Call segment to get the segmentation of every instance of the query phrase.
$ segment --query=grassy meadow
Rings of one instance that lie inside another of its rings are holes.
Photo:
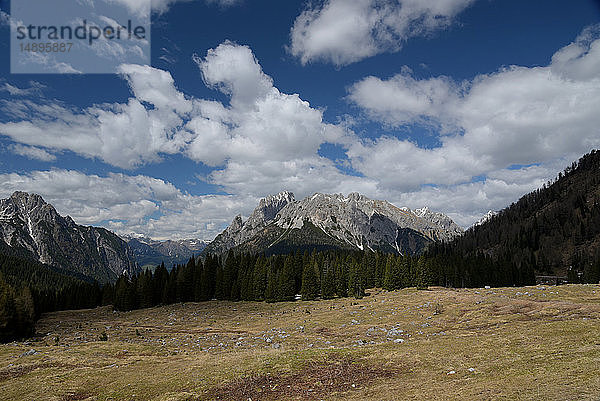
[[[373,288],[364,299],[341,299],[276,303],[226,302],[186,303],[129,312],[113,312],[110,307],[87,310],[58,312],[44,315],[37,325],[37,337],[25,342],[0,345],[0,400],[173,400],[570,400],[598,400],[600,396],[600,287],[596,285],[567,285],[513,288],[461,289],[431,288],[427,290],[405,289],[393,292]]]

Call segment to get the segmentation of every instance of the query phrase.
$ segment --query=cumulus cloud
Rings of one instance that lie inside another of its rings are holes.
[[[380,53],[399,51],[405,41],[413,37],[426,35],[450,25],[458,14],[471,4],[475,0],[325,0],[314,5],[310,4],[296,19],[291,31],[291,44],[289,50],[295,56],[299,57],[303,64],[313,61],[321,61],[330,62],[339,66],[349,64]]]
[[[283,94],[273,84],[273,80],[265,73],[249,48],[226,41],[203,57],[194,57],[207,86],[224,93],[230,100],[226,103],[188,97],[177,89],[170,73],[149,66],[123,65],[119,70],[130,86],[132,97],[125,103],[96,105],[81,110],[56,102],[34,102],[27,99],[5,101],[2,108],[12,121],[0,124],[0,133],[19,143],[51,150],[69,150],[85,157],[100,159],[114,166],[132,168],[160,160],[162,154],[181,153],[193,160],[215,168],[205,179],[210,183],[220,186],[226,191],[254,201],[265,194],[287,189],[302,197],[314,191],[335,191],[346,192],[377,187],[372,180],[348,176],[341,172],[332,161],[317,154],[322,144],[329,143],[346,145],[355,140],[353,134],[343,127],[325,123],[321,112],[295,94]]]
[[[69,150],[89,158],[97,158],[115,166],[126,168],[133,168],[142,164],[160,160],[160,153],[171,154],[179,152],[184,145],[187,137],[185,132],[177,130],[183,125],[186,114],[192,110],[192,103],[175,89],[170,73],[147,66],[123,65],[120,72],[125,75],[135,96],[126,103],[105,104],[92,106],[81,110],[63,105],[59,102],[40,99],[33,101],[26,99],[19,101],[2,101],[3,111],[17,120],[0,124],[0,133],[9,137],[18,143],[58,150]]]
[[[225,102],[190,97],[181,92],[168,72],[146,66],[125,65],[119,70],[131,89],[131,97],[124,103],[104,104],[78,109],[59,102],[13,96],[1,104],[8,121],[0,124],[0,134],[10,137],[23,152],[45,151],[49,154],[66,150],[116,166],[130,168],[159,161],[164,154],[180,154],[213,168],[202,179],[232,195],[193,196],[166,182],[149,177],[112,174],[102,178],[64,170],[3,175],[0,183],[5,195],[16,189],[38,192],[84,224],[101,223],[118,232],[133,232],[158,237],[196,236],[204,239],[213,236],[238,213],[249,214],[261,196],[291,189],[299,198],[315,192],[339,193],[360,192],[375,199],[388,199],[398,206],[427,207],[444,212],[466,227],[490,209],[500,209],[555,176],[565,166],[600,143],[600,78],[593,68],[600,56],[596,31],[588,29],[571,45],[557,51],[549,66],[532,68],[513,66],[460,83],[446,77],[419,79],[407,68],[388,80],[370,76],[351,86],[347,98],[370,118],[390,127],[409,127],[414,123],[431,125],[438,133],[441,146],[429,148],[389,135],[369,139],[359,138],[345,125],[324,123],[322,112],[295,94],[281,93],[248,47],[226,41],[202,57],[194,57],[205,85],[225,95]],[[324,144],[334,144],[345,153],[343,172],[337,163],[318,154]]]
[[[407,70],[389,79],[368,77],[354,84],[349,91],[348,99],[363,110],[369,118],[396,127],[428,121],[441,127],[441,146],[433,149],[423,149],[408,141],[385,137],[351,146],[349,153],[353,168],[384,183],[411,191],[423,184],[458,184],[471,181],[473,176],[487,175],[515,164],[551,163],[560,158],[575,159],[592,148],[600,146],[600,77],[600,69],[594,67],[600,62],[600,44],[598,29],[594,27],[586,30],[575,42],[557,52],[548,66],[531,68],[515,66],[502,69],[495,73],[477,76],[472,81],[456,83],[445,77],[436,77],[418,80]]]
[[[48,162],[56,160],[56,156],[50,153],[43,149],[34,147],[25,146],[18,144],[14,144],[9,146],[9,150],[13,153],[19,155],[32,159]]]
[[[25,174],[0,174],[0,198],[5,198],[17,190],[39,193],[48,202],[54,205],[59,213],[71,216],[77,223],[87,225],[102,225],[121,234],[136,233],[142,234],[155,238],[192,238],[211,239],[223,229],[231,220],[231,216],[241,212],[249,213],[247,206],[258,199],[243,199],[237,196],[223,195],[194,196],[179,190],[172,184],[163,180],[141,175],[134,176],[111,173],[106,176],[88,175],[72,170],[51,170],[49,171],[35,171]]]

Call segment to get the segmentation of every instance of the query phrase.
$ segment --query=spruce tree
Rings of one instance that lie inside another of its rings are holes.
[[[365,278],[361,268],[361,264],[357,262],[353,257],[350,263],[349,275],[348,280],[349,295],[353,296],[356,298],[362,298],[365,294]]]
[[[265,299],[265,292],[267,284],[267,262],[264,256],[261,255],[255,262],[253,280],[253,299],[257,301],[261,301]]]
[[[313,300],[317,297],[319,289],[317,282],[317,269],[316,262],[310,262],[310,259],[307,264],[305,264],[303,271],[302,277],[301,296],[302,300]]]
[[[11,341],[16,338],[17,314],[16,307],[15,294],[13,288],[6,283],[0,275],[0,342],[6,342]]]
[[[295,294],[294,259],[293,255],[286,255],[284,262],[283,267],[279,276],[279,286],[278,284],[279,295],[278,299],[284,301],[290,301],[294,299]]]
[[[336,290],[336,286],[334,268],[329,262],[330,261],[325,261],[323,268],[323,277],[321,281],[321,297],[324,299],[329,299],[334,298]]]

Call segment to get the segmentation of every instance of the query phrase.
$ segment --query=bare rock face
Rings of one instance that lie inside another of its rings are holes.
[[[78,225],[68,216],[64,217],[58,214],[54,207],[43,200],[41,196],[24,192],[15,192],[10,198],[0,200],[0,238],[12,248],[17,249],[29,257],[48,265],[94,278],[101,282],[114,281],[122,272],[130,275],[137,272],[138,268],[126,243],[115,234],[105,229]]]
[[[271,195],[260,200],[259,204],[247,220],[243,222],[241,215],[236,216],[229,227],[216,237],[214,241],[205,248],[204,253],[223,253],[253,238],[267,226],[277,218],[277,214],[287,205],[296,201],[292,192],[285,191],[275,195]]]
[[[441,213],[430,212],[427,208],[412,211],[407,208],[399,208],[386,201],[373,200],[357,193],[352,193],[347,196],[339,194],[325,194],[317,193],[297,202],[290,192],[282,193],[262,199],[259,205],[245,223],[239,215],[235,218],[232,224],[207,247],[206,253],[221,253],[245,243],[261,244],[263,248],[270,240],[272,246],[276,245],[278,235],[282,240],[290,233],[306,230],[309,222],[311,235],[322,241],[325,237],[333,239],[338,244],[352,248],[393,251],[400,253],[419,253],[429,242],[450,240],[464,231],[449,218]],[[260,240],[259,236],[270,236],[268,241]],[[250,249],[257,252],[262,252],[266,249]],[[315,228],[323,233],[315,235]],[[302,238],[305,245],[307,234]]]

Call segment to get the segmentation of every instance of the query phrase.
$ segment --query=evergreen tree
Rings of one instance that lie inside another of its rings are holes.
[[[317,275],[317,269],[316,262],[310,263],[310,258],[304,266],[302,277],[301,296],[302,300],[314,300],[318,296]]]
[[[342,256],[336,256],[336,262],[334,267],[335,271],[336,294],[341,297],[347,297],[348,295],[347,264]]]
[[[148,308],[154,305],[154,299],[152,277],[150,270],[146,270],[140,274],[137,283],[137,302],[140,308]]]
[[[356,298],[362,298],[365,294],[365,285],[366,281],[364,275],[362,271],[361,264],[357,262],[355,258],[351,258],[350,265],[348,281],[349,295],[353,296]]]
[[[324,299],[330,299],[334,297],[336,292],[336,285],[334,267],[330,265],[329,261],[325,261],[323,268],[323,273],[321,283],[321,297]]]
[[[257,301],[261,301],[265,300],[265,293],[267,285],[267,262],[263,254],[255,262],[253,278],[253,299]]]
[[[266,302],[274,302],[278,300],[278,286],[279,280],[278,273],[276,269],[276,265],[271,258],[271,263],[268,264],[266,278],[267,279],[265,293],[264,297]]]
[[[14,289],[5,282],[0,275],[0,342],[6,342],[11,341],[17,337],[16,326],[17,328],[17,313]]]
[[[18,335],[21,337],[29,337],[34,334],[35,310],[33,297],[30,288],[25,286],[16,299],[15,305],[16,307],[17,327]]]
[[[295,294],[295,285],[294,262],[294,255],[287,255],[284,260],[283,267],[279,276],[279,286],[278,284],[279,294],[278,299],[282,301],[289,301],[294,300]]]

